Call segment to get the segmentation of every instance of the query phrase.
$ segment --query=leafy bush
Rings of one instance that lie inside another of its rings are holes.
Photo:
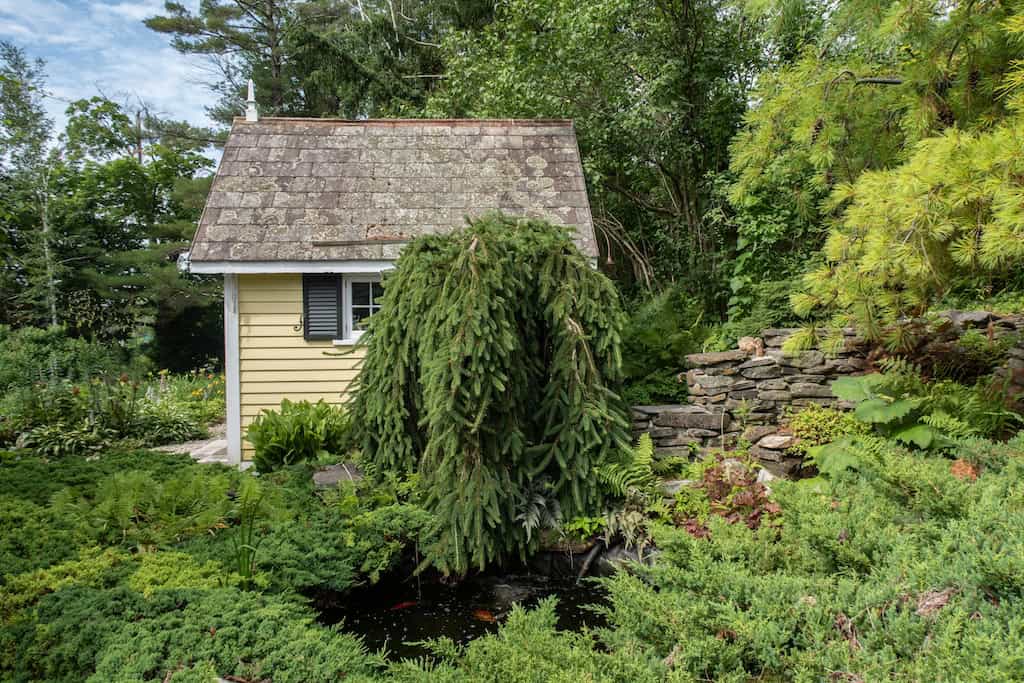
[[[688,386],[679,380],[680,373],[684,372],[683,357],[688,354],[698,352],[708,333],[703,321],[700,304],[690,297],[683,287],[676,286],[639,305],[624,326],[622,334],[623,380],[623,398],[632,405],[685,402]]]
[[[101,344],[67,336],[62,328],[45,329],[26,327],[13,330],[9,327],[0,325],[0,394],[19,387],[30,387],[36,384],[60,381],[84,381],[98,374],[112,372],[126,361],[123,352],[107,344]]]
[[[93,455],[108,446],[113,439],[114,432],[98,425],[89,420],[85,420],[72,426],[61,422],[39,426],[22,433],[15,444],[21,448],[27,448],[47,457],[56,458],[79,455],[77,456]]]
[[[142,403],[137,422],[132,431],[146,446],[156,446],[187,441],[205,436],[207,430],[185,406],[165,400],[155,404],[145,399]]]
[[[833,442],[844,436],[870,433],[870,425],[860,421],[850,412],[812,404],[788,416],[786,420],[786,425],[790,431],[799,441],[789,450],[795,453],[805,454],[809,448]]]
[[[343,410],[320,400],[315,405],[307,401],[294,402],[284,399],[279,411],[264,410],[247,429],[247,438],[255,448],[254,462],[259,472],[270,472],[280,467],[318,458],[329,454],[338,455],[345,452],[349,428],[348,420]]]

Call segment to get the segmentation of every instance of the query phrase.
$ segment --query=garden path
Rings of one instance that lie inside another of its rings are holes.
[[[201,463],[215,463],[230,464],[227,455],[226,424],[210,425],[209,435],[206,439],[195,440],[177,444],[171,444],[159,447],[154,450],[172,453],[187,453],[194,459]]]

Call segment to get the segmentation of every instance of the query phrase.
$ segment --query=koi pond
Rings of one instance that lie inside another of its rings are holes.
[[[497,630],[515,603],[531,608],[547,596],[557,596],[558,629],[576,631],[605,625],[605,618],[593,610],[592,606],[605,604],[604,591],[593,582],[531,574],[507,574],[496,576],[482,575],[468,579],[453,587],[436,582],[386,581],[343,594],[321,594],[314,602],[324,625],[343,623],[346,631],[362,636],[370,651],[386,649],[388,658],[399,659],[427,655],[429,650],[416,642],[445,636],[460,644]]]

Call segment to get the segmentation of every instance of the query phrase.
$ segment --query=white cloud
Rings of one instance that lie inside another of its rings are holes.
[[[47,103],[48,112],[57,120],[58,128],[63,127],[64,111],[69,101],[102,93],[115,99],[140,98],[155,107],[161,114],[203,125],[209,124],[203,108],[213,102],[214,97],[196,82],[203,78],[202,58],[183,55],[168,47],[168,37],[148,30],[141,21],[164,10],[162,0],[126,0],[102,2],[43,0],[0,0],[0,39],[10,40],[23,47],[30,57],[42,57],[47,61],[48,87],[53,96]],[[197,0],[185,3],[195,8]]]

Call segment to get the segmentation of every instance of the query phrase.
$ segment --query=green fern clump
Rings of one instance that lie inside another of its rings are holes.
[[[595,470],[597,478],[607,489],[611,494],[619,497],[626,496],[631,490],[646,491],[652,487],[656,481],[654,470],[654,448],[652,439],[648,433],[642,433],[639,438],[637,446],[627,452],[622,460],[604,463]]]

